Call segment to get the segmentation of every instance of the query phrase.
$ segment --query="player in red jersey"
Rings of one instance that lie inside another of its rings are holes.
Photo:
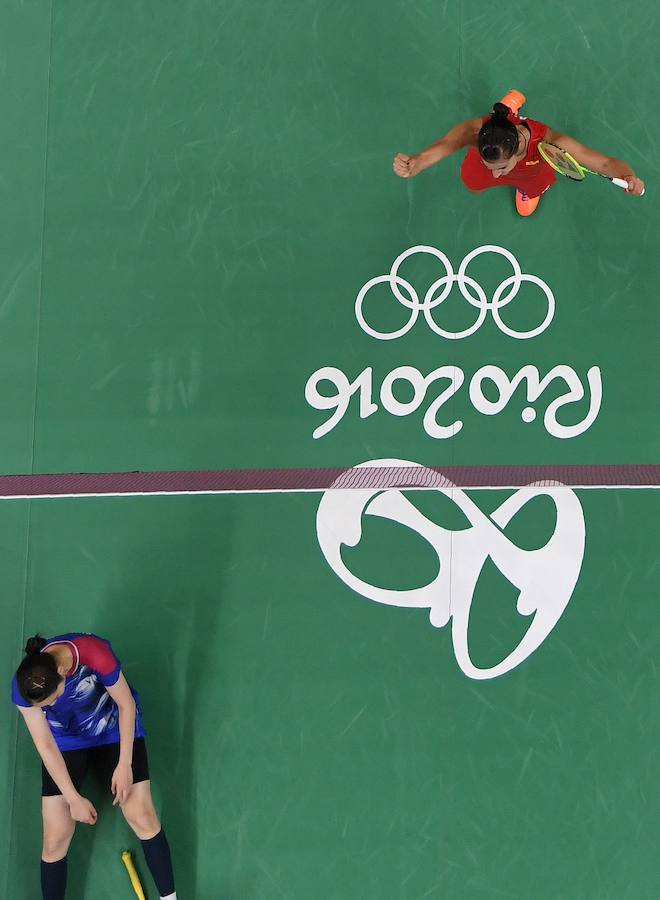
[[[412,177],[462,148],[469,147],[461,168],[461,179],[470,191],[476,192],[503,185],[515,187],[516,191],[516,207],[520,215],[529,216],[536,210],[541,196],[556,180],[555,172],[541,157],[538,151],[538,142],[543,141],[559,145],[584,166],[612,177],[624,179],[630,184],[627,193],[640,197],[644,189],[644,182],[636,176],[627,163],[604,155],[583,145],[571,137],[554,130],[544,123],[521,117],[519,113],[525,98],[519,91],[511,91],[493,109],[492,115],[468,120],[455,126],[443,137],[416,155],[397,154],[393,163],[394,172],[402,178]]]

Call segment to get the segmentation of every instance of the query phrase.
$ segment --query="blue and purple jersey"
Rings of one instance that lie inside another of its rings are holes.
[[[65,675],[65,686],[63,694],[51,705],[42,708],[51,731],[58,747],[61,751],[86,748],[118,742],[120,738],[118,706],[105,689],[116,684],[121,672],[120,664],[109,642],[93,634],[81,633],[70,633],[49,639],[44,650],[58,644],[67,644],[73,655],[72,669]],[[137,693],[131,689],[136,705],[135,737],[141,737],[145,734],[141,719],[141,713]],[[15,676],[12,681],[12,703],[24,708],[32,705],[21,696]]]

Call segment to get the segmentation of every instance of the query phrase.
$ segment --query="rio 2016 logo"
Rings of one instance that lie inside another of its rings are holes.
[[[341,489],[361,467],[421,468],[414,463],[403,460],[372,460],[350,470],[323,494],[317,513],[317,535],[322,552],[333,571],[348,587],[372,601],[407,608],[429,608],[431,625],[442,627],[451,621],[453,648],[458,665],[467,676],[476,679],[491,679],[507,673],[522,663],[543,643],[559,620],[571,597],[580,572],[585,547],[585,527],[582,509],[576,494],[565,486],[532,484],[513,493],[488,517],[466,494],[440,473],[429,469],[426,481],[430,488],[443,494],[457,505],[470,523],[470,528],[452,531],[431,521],[398,489]],[[409,528],[430,545],[437,556],[439,574],[427,584],[410,590],[395,590],[372,584],[356,576],[342,559],[342,546],[358,547],[362,536],[362,522],[365,515],[387,519]],[[482,669],[473,664],[469,650],[468,632],[474,592],[482,569],[489,557],[502,574],[519,592],[517,610],[521,616],[533,616],[526,632],[515,648],[495,666]],[[539,496],[547,496],[553,501],[556,512],[554,532],[544,546],[534,550],[525,550],[515,545],[502,531],[527,503]]]
[[[376,459],[355,467],[339,478],[322,497],[317,514],[317,537],[326,561],[338,577],[355,592],[375,602],[409,608],[428,608],[434,627],[451,626],[454,653],[461,670],[470,678],[491,679],[512,671],[538,649],[556,625],[571,599],[582,565],[585,543],[585,521],[580,503],[574,491],[557,483],[530,484],[513,492],[490,516],[483,513],[470,497],[440,473],[405,460]],[[355,299],[355,317],[362,331],[372,339],[386,342],[404,337],[422,318],[427,327],[443,341],[459,341],[470,337],[483,326],[488,314],[504,336],[520,341],[537,337],[549,327],[555,314],[555,298],[549,286],[539,277],[524,274],[515,256],[504,248],[487,244],[466,255],[456,273],[445,253],[430,246],[415,246],[396,258],[388,274],[374,277],[365,283]],[[506,408],[518,387],[525,384],[527,404],[536,403],[553,381],[563,381],[567,390],[548,402],[542,420],[547,433],[556,438],[573,438],[586,431],[598,416],[603,398],[600,367],[589,367],[586,377],[589,394],[588,412],[580,422],[570,425],[557,421],[558,410],[584,399],[586,390],[574,368],[559,363],[542,376],[536,366],[528,363],[510,378],[500,367],[488,364],[478,369],[469,380],[469,398],[476,412],[493,416]],[[362,539],[363,516],[381,517],[409,528],[429,544],[437,557],[438,573],[429,583],[409,590],[396,590],[373,584],[354,574],[342,558],[342,546],[357,547]],[[517,611],[533,618],[517,646],[496,665],[480,669],[470,657],[468,634],[471,608],[480,574],[488,558],[518,591]],[[396,367],[383,379],[378,396],[381,408],[395,416],[407,416],[421,407],[434,384],[443,388],[430,400],[422,421],[427,435],[440,439],[453,438],[463,427],[463,421],[438,421],[442,407],[466,381],[464,370],[448,363],[425,375],[409,364]],[[374,398],[372,367],[366,367],[352,380],[338,368],[326,365],[310,375],[304,391],[309,406],[332,414],[312,432],[315,440],[328,434],[342,420],[355,396],[363,420],[379,411]],[[518,547],[503,531],[525,504],[540,496],[550,497],[555,507],[555,529],[545,545],[532,551]],[[405,472],[425,473],[424,486],[443,494],[458,506],[471,525],[463,530],[449,530],[428,519],[404,493]],[[377,285],[388,285],[391,296],[407,314],[407,322],[392,331],[379,331],[365,316],[365,298]],[[542,293],[545,303],[541,319],[529,331],[516,330],[504,321],[501,310],[516,300],[524,283]],[[502,281],[489,299],[481,285],[466,273],[471,262],[485,252],[505,257],[514,273]],[[441,263],[445,272],[431,284],[421,299],[412,282],[399,274],[402,262],[418,253],[429,254]],[[440,322],[442,306],[455,285],[475,313],[474,321],[462,330],[452,331]],[[355,476],[365,469],[394,468],[399,474],[394,487],[355,487]],[[525,405],[520,414],[524,423],[534,422],[537,413],[532,405]],[[403,401],[394,396],[397,382],[407,382],[409,400]],[[332,386],[333,394],[318,389],[325,381]]]
[[[538,336],[548,328],[555,314],[555,298],[549,286],[539,277],[523,273],[516,257],[507,249],[493,245],[480,246],[468,254],[455,272],[447,256],[436,248],[421,245],[410,248],[398,256],[387,274],[374,277],[365,283],[358,293],[355,303],[355,317],[362,331],[378,341],[391,341],[402,337],[414,327],[422,314],[427,327],[444,340],[457,341],[468,338],[480,329],[489,312],[498,329],[505,335],[518,340],[528,340]],[[464,424],[462,420],[440,421],[441,410],[466,382],[466,373],[456,364],[445,364],[424,374],[412,365],[399,365],[386,375],[377,391],[374,387],[373,367],[367,366],[353,378],[331,364],[323,366],[310,375],[305,386],[305,399],[313,409],[332,412],[330,416],[312,432],[317,440],[330,433],[344,419],[352,400],[356,397],[359,417],[365,420],[381,409],[394,416],[407,416],[419,410],[427,401],[427,396],[434,393],[424,411],[423,428],[431,438],[449,439],[460,432]],[[566,389],[547,404],[543,416],[544,429],[554,438],[567,439],[577,437],[591,427],[600,412],[602,397],[601,368],[591,365],[586,374],[586,390],[579,375],[568,364],[557,364],[543,375],[534,364],[526,364],[511,376],[498,366],[486,364],[469,377],[468,394],[473,410],[485,416],[497,415],[507,407],[519,386],[526,386],[526,403],[519,414],[523,422],[532,423],[537,415],[534,405],[554,382],[563,383]],[[364,310],[365,297],[379,284],[388,285],[393,299],[409,314],[404,325],[392,331],[380,331],[368,323]],[[545,312],[540,322],[528,331],[516,330],[505,323],[500,311],[517,299],[523,284],[529,284],[542,293],[545,303]],[[487,253],[501,255],[511,264],[513,274],[502,281],[489,300],[483,287],[466,273],[470,264],[476,257]],[[429,254],[441,262],[445,273],[432,283],[421,299],[413,284],[399,274],[401,263],[417,254]],[[449,296],[456,284],[463,298],[477,313],[473,323],[459,331],[450,331],[438,323],[444,302]],[[559,411],[582,400],[589,395],[587,412],[578,423],[566,424],[558,420]],[[397,397],[396,385],[404,388],[410,399],[402,400]]]

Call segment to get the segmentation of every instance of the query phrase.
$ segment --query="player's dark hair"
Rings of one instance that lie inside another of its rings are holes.
[[[17,686],[22,697],[28,702],[33,704],[42,702],[54,694],[63,678],[58,672],[56,662],[52,654],[42,652],[47,642],[39,634],[28,639],[25,649],[26,656],[21,663],[16,673]]]
[[[494,105],[491,116],[482,126],[478,135],[478,147],[481,158],[489,163],[511,159],[518,149],[519,141],[519,135],[515,124],[509,120],[510,111],[508,107],[499,102]]]

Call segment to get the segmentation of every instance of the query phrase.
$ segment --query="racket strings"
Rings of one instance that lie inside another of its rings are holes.
[[[580,181],[584,179],[584,172],[575,162],[571,157],[559,148],[544,142],[543,145],[539,145],[539,150],[542,156],[549,165],[558,172],[566,177]]]

